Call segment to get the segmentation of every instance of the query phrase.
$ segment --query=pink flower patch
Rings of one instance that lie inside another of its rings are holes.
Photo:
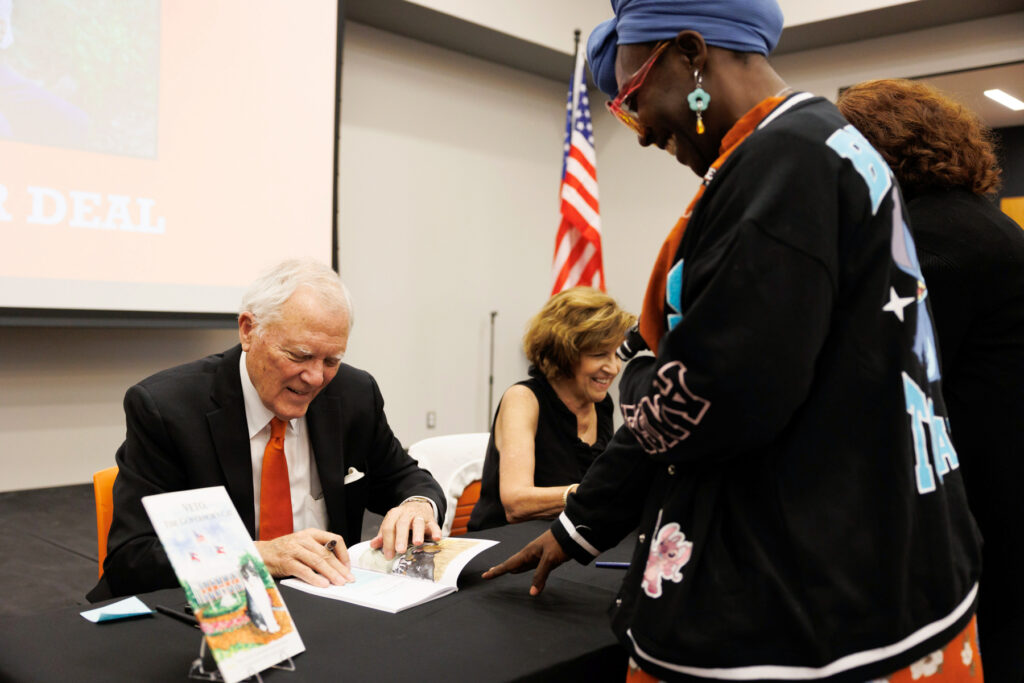
[[[651,546],[642,581],[642,589],[650,598],[659,598],[662,594],[662,578],[679,584],[683,578],[682,567],[689,561],[692,551],[692,542],[686,540],[685,534],[681,532],[678,523],[673,522],[665,525],[658,532]]]

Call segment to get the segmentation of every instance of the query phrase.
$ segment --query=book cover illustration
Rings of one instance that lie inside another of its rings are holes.
[[[304,647],[282,597],[223,487],[213,487],[144,497],[142,501],[200,626],[212,655],[226,683],[234,683],[303,651]]]

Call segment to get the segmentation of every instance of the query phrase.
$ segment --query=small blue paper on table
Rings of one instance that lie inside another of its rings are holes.
[[[137,597],[133,596],[95,609],[82,612],[81,616],[94,623],[99,623],[116,620],[153,614],[154,612]]]

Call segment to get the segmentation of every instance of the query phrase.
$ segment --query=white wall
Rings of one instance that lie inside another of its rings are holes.
[[[193,330],[33,328],[0,328],[0,491],[90,482],[92,472],[114,464],[114,454],[124,437],[125,429],[121,402],[127,387],[153,372],[224,349],[237,342],[237,332],[221,330]]]
[[[557,224],[566,83],[554,82],[356,24],[347,25],[343,77],[339,235],[341,271],[355,298],[356,322],[346,360],[373,373],[380,383],[394,429],[405,444],[435,434],[487,430],[489,422],[487,393],[489,312],[497,309],[495,349],[495,404],[506,387],[525,376],[526,363],[518,345],[528,318],[542,306],[550,291],[550,267]],[[614,194],[603,205],[610,291],[635,309],[653,253],[678,210],[673,208],[652,221],[647,211],[629,212],[629,199],[663,193],[683,175],[667,157],[664,165],[676,180],[667,182],[645,165],[636,177],[627,159],[641,153],[626,130],[605,136],[604,122],[598,124],[599,183],[628,180],[635,193],[625,201]],[[438,428],[426,429],[426,412],[437,411]]]
[[[775,68],[791,86],[835,99],[839,89],[868,79],[922,76],[1024,60],[1024,11],[1016,13],[831,47],[783,55],[773,59]]]
[[[573,45],[573,29],[580,29],[584,41],[597,24],[612,17],[611,3],[607,0],[511,0],[482,2],[478,0],[407,0],[410,2],[556,50],[571,54]],[[835,18],[901,4],[912,4],[914,0],[779,0],[787,27]]]

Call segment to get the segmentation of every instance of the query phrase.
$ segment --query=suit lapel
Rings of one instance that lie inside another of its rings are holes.
[[[239,374],[241,347],[236,346],[225,354],[214,380],[211,398],[218,407],[206,414],[215,449],[225,477],[227,491],[251,536],[255,539],[255,516],[250,443]]]
[[[327,395],[325,391],[311,403],[307,411],[307,425],[309,432],[310,443],[325,499],[328,515],[328,525],[331,530],[340,533],[341,526],[346,523],[344,480],[345,473],[342,443],[342,426],[339,419],[341,414],[339,397]]]

